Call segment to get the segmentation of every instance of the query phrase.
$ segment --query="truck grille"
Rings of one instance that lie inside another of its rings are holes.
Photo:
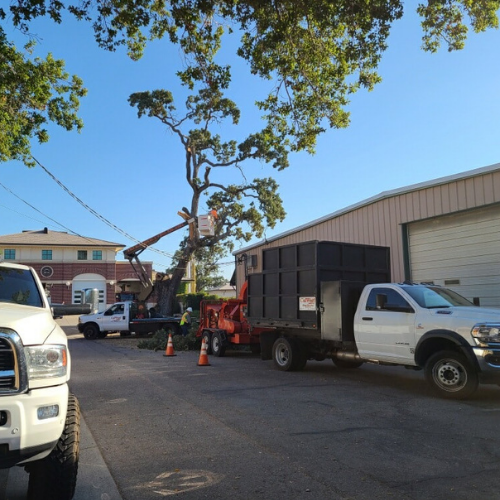
[[[0,328],[0,396],[15,393],[21,393],[27,391],[27,377],[26,362],[22,343],[18,334],[12,330]]]
[[[11,390],[15,388],[16,377],[15,372],[15,358],[13,349],[10,343],[4,338],[0,338],[0,390],[11,389]]]

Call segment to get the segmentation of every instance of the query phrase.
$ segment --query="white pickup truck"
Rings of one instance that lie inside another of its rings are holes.
[[[78,329],[83,334],[86,339],[91,340],[99,338],[105,338],[109,332],[120,332],[121,336],[133,333],[137,335],[152,333],[162,329],[173,334],[178,334],[180,330],[179,325],[181,317],[151,317],[149,312],[143,303],[138,303],[130,301],[125,301],[114,304],[104,311],[94,314],[81,315],[79,318]]]
[[[0,469],[21,466],[29,473],[28,500],[69,500],[74,497],[78,467],[80,426],[80,415],[78,401],[69,391],[68,384],[70,376],[71,362],[66,335],[55,321],[48,301],[38,277],[32,268],[0,261]]]
[[[337,368],[357,368],[365,362],[388,365],[398,365],[417,370],[423,369],[427,380],[436,393],[445,398],[464,399],[474,393],[480,383],[500,384],[500,309],[480,308],[448,288],[426,284],[401,283],[369,284],[345,281],[322,282],[318,297],[309,297],[309,303],[316,304],[316,314],[313,310],[314,325],[282,318],[249,318],[253,328],[274,328],[260,333],[262,359],[273,359],[276,367],[282,370],[302,370],[308,359],[332,359]]]

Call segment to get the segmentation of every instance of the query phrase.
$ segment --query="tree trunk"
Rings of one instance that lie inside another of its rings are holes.
[[[182,258],[179,262],[170,279],[158,282],[156,284],[155,288],[157,292],[159,313],[165,316],[171,316],[176,312],[177,304],[176,296],[189,261],[189,258]]]

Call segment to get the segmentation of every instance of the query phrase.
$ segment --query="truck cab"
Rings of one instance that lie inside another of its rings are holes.
[[[500,339],[498,335],[500,324],[500,310],[481,308],[448,288],[427,284],[391,284],[367,285],[361,295],[354,319],[354,330],[357,352],[361,359],[417,367],[425,369],[427,379],[441,395],[461,397],[472,393],[480,382],[500,383]]]

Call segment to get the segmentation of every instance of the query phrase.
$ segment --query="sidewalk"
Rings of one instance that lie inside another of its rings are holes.
[[[123,500],[110,473],[90,432],[82,416],[81,419],[81,433],[80,450],[79,469],[75,494],[72,500]],[[26,500],[28,481],[28,475],[23,468],[16,467],[11,469],[0,472],[3,474],[8,474],[4,495],[2,497],[2,483],[6,481],[0,475],[0,498],[7,500]]]

